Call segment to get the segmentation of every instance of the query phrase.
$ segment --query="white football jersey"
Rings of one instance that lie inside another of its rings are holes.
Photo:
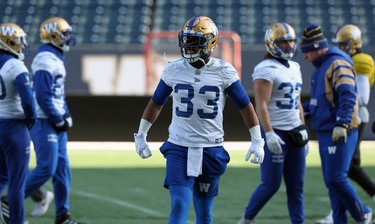
[[[162,74],[161,79],[169,86],[173,89],[172,94],[173,103],[172,104],[172,121],[169,127],[169,141],[175,144],[188,147],[206,147],[222,145],[224,136],[223,123],[223,111],[225,104],[226,97],[224,90],[240,78],[232,65],[220,59],[211,58],[207,65],[200,69],[196,69],[184,60],[180,60],[172,62],[166,67]]]
[[[254,68],[253,80],[262,79],[271,82],[273,86],[272,94],[268,105],[268,109],[270,117],[271,126],[276,129],[283,130],[290,130],[298,126],[302,123],[300,117],[298,102],[298,98],[301,92],[302,84],[302,77],[299,63],[292,61],[288,61],[290,66],[288,68],[276,60],[274,59],[265,59]]]
[[[21,99],[15,87],[14,82],[18,75],[25,73],[29,73],[23,61],[16,59],[9,59],[3,66],[0,70],[0,118],[11,119],[24,119],[25,115],[23,109],[21,105]]]
[[[53,90],[52,101],[53,105],[60,114],[64,115],[66,112],[64,108],[65,100],[65,92],[64,88],[66,75],[66,70],[63,61],[56,56],[56,55],[48,51],[44,51],[37,54],[32,63],[32,71],[34,75],[38,70],[42,70],[47,71],[52,75],[53,79],[52,90]],[[47,116],[36,102],[36,110],[38,118],[48,118]]]

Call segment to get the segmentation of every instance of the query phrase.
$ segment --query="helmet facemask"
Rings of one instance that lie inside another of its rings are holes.
[[[287,60],[291,60],[293,58],[297,48],[297,43],[296,45],[297,40],[298,39],[294,38],[290,37],[292,38],[284,38],[276,39],[273,44],[274,49],[273,49],[271,54],[275,57],[280,58]],[[283,42],[289,42],[289,41],[293,42],[292,46],[290,47],[286,47],[284,48],[280,47],[280,43]]]
[[[198,61],[200,57],[201,58],[208,56],[211,54],[211,50],[208,49],[208,43],[209,43],[207,38],[206,35],[192,32],[180,32],[179,35],[179,46],[181,50],[181,54],[183,58],[185,58],[188,62],[192,63]]]

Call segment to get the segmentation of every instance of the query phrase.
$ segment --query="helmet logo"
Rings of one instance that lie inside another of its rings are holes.
[[[5,36],[12,36],[15,32],[16,34],[16,29],[13,27],[7,26],[3,26],[1,27],[2,29],[2,34]]]
[[[48,23],[44,25],[44,27],[47,33],[57,32],[57,27],[58,23],[56,22],[51,22],[53,23]]]

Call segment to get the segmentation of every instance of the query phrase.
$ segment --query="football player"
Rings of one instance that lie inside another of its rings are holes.
[[[304,223],[304,197],[303,192],[305,171],[307,143],[309,138],[307,128],[304,124],[303,110],[300,99],[300,95],[302,86],[302,77],[299,64],[291,60],[295,53],[297,46],[297,38],[293,27],[286,23],[282,22],[278,22],[269,26],[265,34],[265,45],[268,52],[265,56],[263,61],[256,66],[253,74],[254,92],[256,109],[262,129],[262,134],[266,141],[264,162],[261,165],[261,183],[252,195],[250,199],[243,215],[238,224],[252,223],[256,216],[264,206],[278,190],[284,177],[287,193],[287,202],[291,223]]]
[[[5,23],[0,25],[0,196],[4,189],[8,186],[8,195],[2,197],[0,203],[0,217],[4,223],[24,223],[24,208],[25,182],[28,169],[30,154],[30,137],[29,130],[34,124],[36,119],[35,102],[32,93],[28,70],[23,62],[25,52],[27,48],[26,35],[21,27],[13,23]]]
[[[351,56],[354,64],[354,69],[356,73],[355,79],[358,93],[359,113],[361,119],[361,123],[358,128],[358,140],[354,154],[349,168],[348,177],[357,183],[373,200],[375,203],[375,184],[361,166],[360,153],[360,144],[364,130],[369,120],[369,113],[367,107],[370,96],[370,89],[373,85],[375,76],[374,62],[372,56],[363,52],[362,51],[362,43],[361,32],[359,28],[352,24],[348,24],[342,26],[337,30],[333,39],[333,43],[337,45],[342,50]],[[317,221],[316,223],[325,224],[333,224],[332,211],[325,218]]]
[[[261,134],[257,116],[248,96],[241,83],[237,72],[232,65],[222,60],[210,56],[217,45],[218,39],[218,30],[214,22],[206,16],[194,16],[186,21],[178,35],[178,40],[181,51],[182,59],[169,63],[163,72],[159,83],[142,116],[138,132],[134,136],[137,153],[143,158],[147,158],[152,155],[146,139],[148,131],[159,115],[168,98],[172,93],[173,108],[172,121],[169,127],[169,138],[159,149],[166,159],[166,177],[163,186],[169,189],[171,201],[171,211],[168,224],[183,224],[187,222],[192,193],[197,224],[206,224],[213,223],[212,213],[214,201],[214,197],[218,195],[220,177],[225,171],[230,158],[223,146],[224,134],[222,121],[226,95],[230,96],[239,110],[250,133],[252,143],[244,159],[248,160],[254,153],[254,157],[250,160],[255,163],[262,163],[264,154],[264,141]]]
[[[37,164],[34,170],[28,175],[26,183],[25,196],[28,197],[52,177],[53,188],[55,196],[56,217],[55,224],[69,223],[74,224],[78,223],[70,218],[69,196],[71,179],[71,173],[67,151],[67,132],[73,125],[71,116],[65,98],[65,92],[64,87],[66,75],[64,54],[69,51],[71,43],[74,47],[75,41],[71,27],[64,19],[57,17],[46,19],[40,26],[40,36],[42,44],[39,48],[37,54],[32,63],[33,82],[36,101],[36,107],[38,120],[31,131],[31,135],[34,145],[36,154]]]

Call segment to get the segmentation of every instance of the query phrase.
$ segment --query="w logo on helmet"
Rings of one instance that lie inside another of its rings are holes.
[[[7,26],[3,26],[1,27],[2,29],[2,35],[5,36],[12,36],[16,33],[16,29],[13,27]]]
[[[44,27],[47,33],[51,33],[59,31],[57,29],[57,27],[58,23],[56,22],[50,22],[52,23],[48,23],[44,25]]]

